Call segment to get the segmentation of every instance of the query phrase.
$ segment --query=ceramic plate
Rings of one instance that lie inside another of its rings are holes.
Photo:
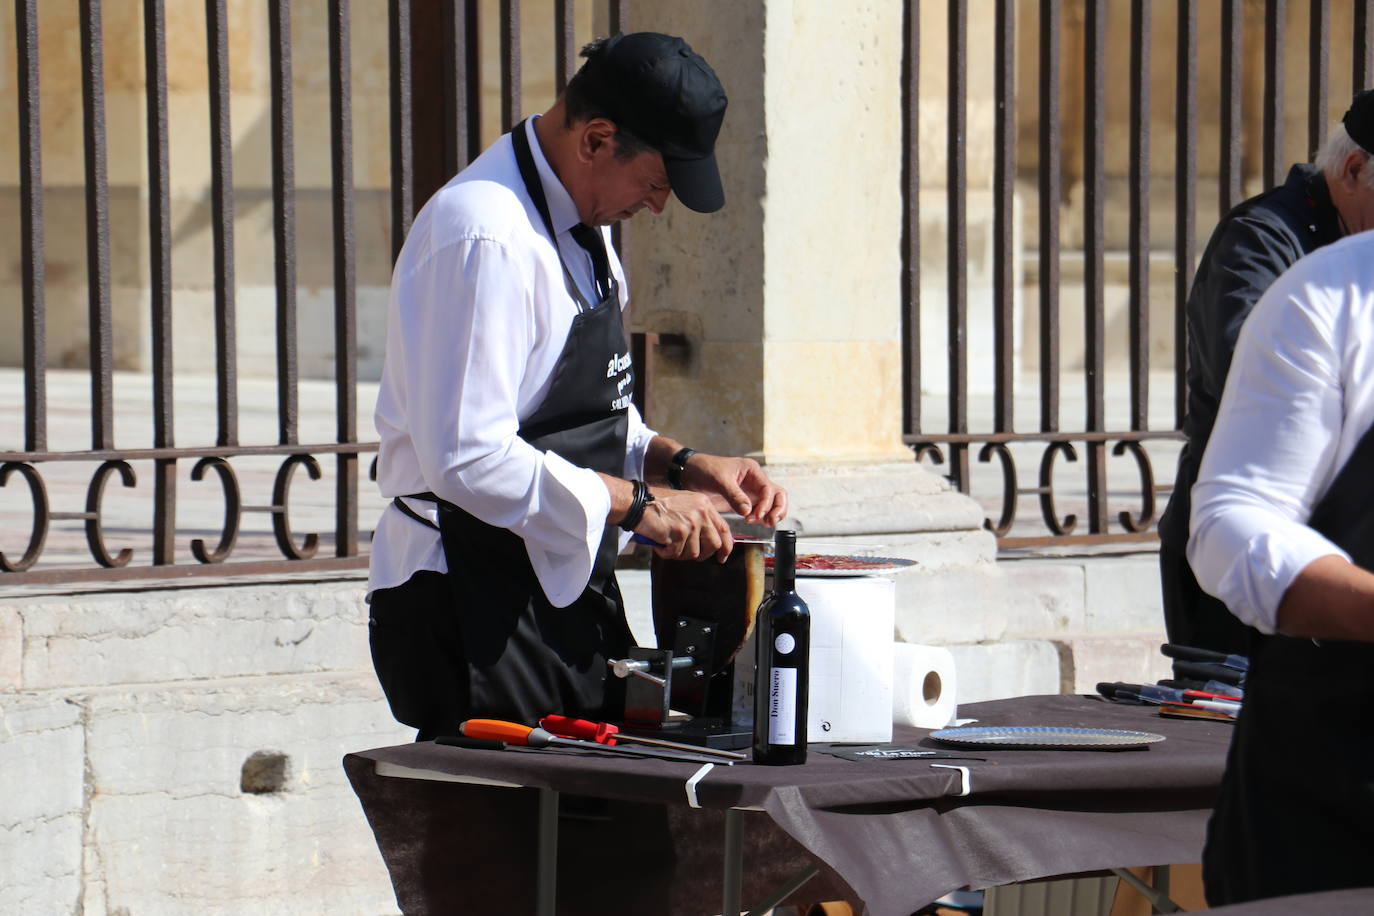
[[[819,554],[799,554],[796,574],[798,578],[813,577],[846,577],[884,575],[900,571],[915,565],[915,561],[909,559],[871,556],[850,556]],[[809,568],[803,565],[808,561],[819,561],[840,564],[840,568]],[[766,558],[765,573],[771,573],[772,568],[771,555]],[[850,564],[853,568],[845,568],[844,564]]]
[[[1141,731],[1071,727],[1000,726],[996,727],[971,727],[942,729],[931,732],[930,737],[942,743],[958,747],[981,748],[1053,749],[1118,749],[1139,747],[1165,740],[1164,736]]]

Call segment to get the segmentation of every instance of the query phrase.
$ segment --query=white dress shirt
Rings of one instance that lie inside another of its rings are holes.
[[[1236,616],[1267,634],[1275,631],[1278,607],[1291,582],[1304,567],[1324,555],[1349,556],[1305,522],[1374,420],[1374,231],[1341,240],[1300,260],[1271,286],[1244,324],[1229,372],[1217,422],[1194,487],[1188,557],[1201,587],[1221,599]]]
[[[611,505],[608,490],[596,473],[533,447],[517,435],[520,424],[544,401],[578,307],[567,291],[558,255],[522,183],[509,135],[502,137],[430,199],[417,216],[393,270],[384,365],[374,419],[380,438],[377,483],[386,498],[430,491],[489,524],[512,531],[524,540],[534,571],[553,606],[568,606],[586,587]],[[389,505],[378,522],[373,540],[368,591],[401,585],[419,570],[447,571],[439,534]],[[567,231],[579,221],[575,205],[542,153],[531,120],[525,127],[564,258],[588,301],[596,302],[592,260]],[[624,477],[642,479],[644,457],[652,432],[631,405]],[[620,262],[606,240],[623,310],[629,296]],[[408,499],[407,505],[433,521],[438,518],[434,503]]]

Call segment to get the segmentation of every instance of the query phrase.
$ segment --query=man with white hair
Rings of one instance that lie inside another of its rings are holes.
[[[1234,616],[1222,602],[1201,590],[1184,554],[1189,535],[1190,493],[1210,436],[1240,328],[1260,298],[1277,277],[1305,255],[1346,235],[1374,227],[1374,90],[1360,91],[1312,164],[1294,164],[1284,184],[1238,205],[1217,225],[1200,262],[1186,308],[1188,328],[1188,408],[1183,427],[1186,437],[1169,505],[1159,523],[1161,580],[1166,628],[1169,642],[1237,654],[1249,654],[1253,630]]]

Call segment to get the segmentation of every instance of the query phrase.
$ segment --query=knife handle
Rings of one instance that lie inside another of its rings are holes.
[[[531,734],[539,730],[514,722],[491,719],[469,719],[462,723],[460,730],[464,736],[475,738],[500,741],[521,746],[531,746]]]

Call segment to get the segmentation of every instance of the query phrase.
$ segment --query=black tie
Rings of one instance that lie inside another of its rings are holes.
[[[597,230],[579,222],[569,229],[573,239],[588,252],[592,259],[598,296],[598,300],[604,300],[609,294],[611,289],[610,268],[602,234]]]

